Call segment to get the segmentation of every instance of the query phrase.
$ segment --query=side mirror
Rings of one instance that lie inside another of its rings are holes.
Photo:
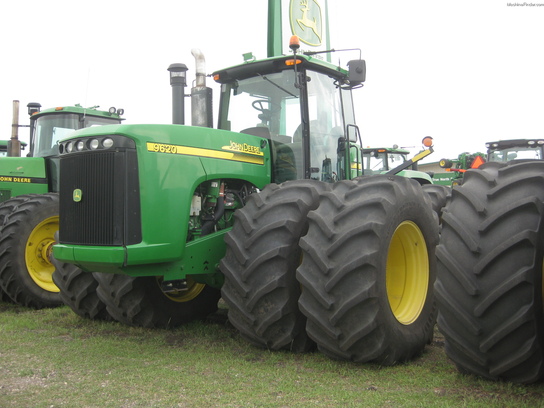
[[[359,128],[355,125],[350,124],[350,125],[347,126],[347,133],[349,142],[356,142],[361,139],[360,138]]]
[[[348,62],[349,72],[349,80],[352,85],[356,85],[365,82],[366,78],[366,64],[365,60],[352,60]]]

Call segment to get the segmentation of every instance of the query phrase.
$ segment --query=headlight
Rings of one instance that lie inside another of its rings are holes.
[[[69,142],[66,146],[66,151],[67,153],[71,153],[73,150],[73,142]]]
[[[111,148],[114,144],[114,143],[113,139],[109,138],[105,138],[102,143],[103,147],[107,149]]]
[[[97,139],[92,139],[89,144],[90,149],[93,150],[94,150],[98,149],[99,145],[99,140]]]
[[[76,150],[78,151],[82,151],[84,149],[85,145],[84,141],[81,140],[76,142]]]

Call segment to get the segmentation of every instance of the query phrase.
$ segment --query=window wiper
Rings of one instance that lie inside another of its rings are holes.
[[[279,89],[283,91],[289,95],[293,97],[298,98],[298,96],[292,93],[286,89],[277,84],[271,80],[267,77],[263,75],[258,73],[259,76],[273,85]]]

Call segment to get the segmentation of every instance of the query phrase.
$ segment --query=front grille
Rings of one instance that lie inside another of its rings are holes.
[[[80,152],[61,156],[60,167],[60,233],[59,239],[62,244],[87,245],[107,245],[114,246],[134,244],[141,241],[141,230],[137,159],[135,149],[120,149],[122,150]]]

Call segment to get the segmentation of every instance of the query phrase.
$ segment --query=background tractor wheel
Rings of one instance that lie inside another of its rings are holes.
[[[435,212],[438,216],[440,220],[441,218],[443,209],[445,206],[449,197],[451,197],[451,188],[443,185],[430,184],[426,184],[422,186],[423,191],[428,195],[431,201],[432,207]]]
[[[15,207],[24,201],[25,201],[32,196],[26,195],[22,195],[10,199],[5,201],[0,204],[0,232],[3,224],[4,219],[8,214],[12,212]],[[13,302],[6,292],[2,289],[0,284],[0,301],[3,302],[13,303]]]
[[[309,233],[301,239],[303,261],[297,272],[297,277],[303,288],[299,303],[302,311],[307,317],[307,332],[317,343],[319,349],[330,357],[358,362],[376,362],[387,365],[407,360],[420,353],[432,339],[436,310],[433,292],[435,273],[434,250],[438,240],[438,222],[428,199],[417,182],[403,177],[377,175],[356,180],[336,183],[332,191],[323,193],[317,210],[309,212]]]
[[[49,260],[54,242],[54,235],[58,230],[58,195],[53,193],[41,195],[30,195],[22,198],[9,214],[5,215],[0,237],[0,286],[16,304],[35,308],[54,307],[62,304],[58,287],[54,284],[52,277],[55,267]]]
[[[306,233],[308,227],[307,213],[318,206],[320,192],[328,188],[327,184],[312,180],[299,180],[269,185],[260,193],[251,195],[246,205],[235,213],[235,225],[226,237],[227,251],[221,263],[221,269],[226,278],[222,290],[222,297],[229,307],[228,317],[230,321],[240,332],[242,336],[254,345],[275,350],[286,349],[297,352],[307,351],[316,346],[305,333],[305,319],[298,309],[298,299],[300,295],[300,287],[296,280],[296,270],[301,261],[299,243],[300,237]]]
[[[69,306],[75,313],[84,318],[103,320],[113,320],[106,309],[106,305],[101,301],[96,292],[98,284],[93,274],[88,272],[83,271],[75,265],[61,262],[53,259],[53,263],[56,269],[53,275],[53,281],[60,290],[60,296],[65,305]]]
[[[450,201],[444,211],[440,243],[437,248],[438,274],[435,290],[440,310],[438,324],[445,338],[447,355],[453,360],[461,372],[474,374],[493,380],[501,379],[519,383],[531,383],[544,378],[543,263],[544,239],[544,160],[506,165],[492,162],[482,165],[479,169],[466,171],[463,185],[454,189]]]
[[[21,195],[9,199],[5,201],[0,204],[0,228],[1,230],[5,217],[13,211],[13,209],[23,202],[28,200],[36,195]]]
[[[218,309],[218,301],[220,297],[220,291],[210,286],[187,279],[187,290],[176,293],[164,293],[161,288],[159,278],[153,277],[133,277],[119,274],[93,273],[94,277],[98,282],[97,295],[106,304],[108,313],[116,320],[127,325],[151,328],[173,328],[194,320],[203,319]]]

